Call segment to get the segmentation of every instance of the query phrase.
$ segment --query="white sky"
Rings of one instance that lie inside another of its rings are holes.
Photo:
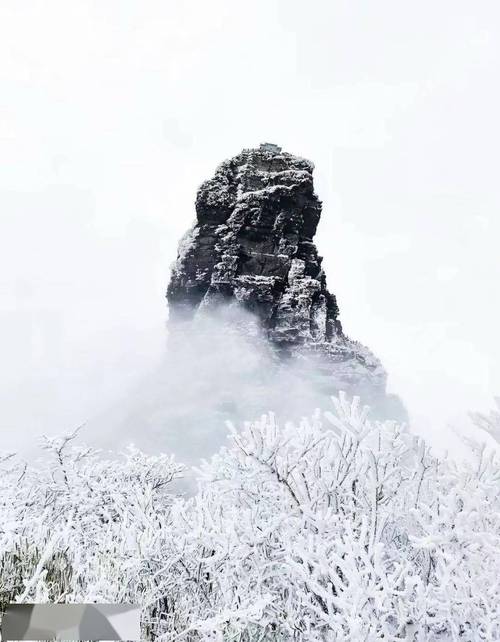
[[[390,387],[404,398],[416,428],[441,445],[448,441],[447,423],[459,421],[468,408],[488,408],[492,394],[500,394],[499,218],[500,3],[488,1],[315,0],[202,0],[177,2],[162,0],[2,0],[0,7],[0,401],[3,444],[9,447],[41,431],[58,432],[75,426],[123,397],[162,357],[166,311],[163,295],[179,237],[193,220],[196,188],[223,159],[266,140],[315,161],[317,190],[325,205],[317,237],[331,288],[337,295],[346,332],[373,348],[390,372]]]

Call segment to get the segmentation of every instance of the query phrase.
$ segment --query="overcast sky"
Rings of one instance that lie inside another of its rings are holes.
[[[158,363],[164,349],[166,311],[164,293],[178,239],[193,220],[195,191],[221,160],[267,140],[315,161],[317,190],[325,205],[317,237],[331,289],[337,294],[344,330],[379,354],[390,374],[390,388],[404,397],[416,429],[442,445],[447,439],[446,424],[462,421],[466,410],[488,408],[492,395],[500,393],[499,217],[500,5],[496,0],[357,1],[347,0],[195,0],[2,0],[0,7],[0,385],[1,429],[8,447],[42,431],[55,432],[71,428],[120,399]]]

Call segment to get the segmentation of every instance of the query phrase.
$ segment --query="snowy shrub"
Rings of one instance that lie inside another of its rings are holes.
[[[500,640],[499,598],[500,594],[500,465],[495,453],[477,445],[469,462],[459,463],[433,456],[424,442],[393,422],[370,422],[366,408],[342,395],[335,402],[335,412],[319,413],[298,425],[279,426],[272,414],[245,425],[240,432],[231,426],[230,444],[198,468],[199,491],[187,499],[175,493],[175,481],[185,470],[167,455],[149,457],[132,448],[119,458],[106,460],[97,452],[73,446],[70,438],[46,441],[52,462],[37,468],[21,466],[8,457],[2,463],[0,511],[0,597],[1,601],[138,602],[142,604],[144,634],[147,639],[268,641],[403,640]]]
[[[150,563],[159,550],[164,533],[172,533],[170,520],[173,498],[168,487],[184,470],[169,456],[148,457],[131,447],[119,459],[107,460],[96,451],[70,445],[73,436],[45,441],[44,447],[51,457],[39,468],[12,466],[10,457],[4,460],[0,478],[0,599],[5,603],[10,601],[27,602],[113,602],[142,600],[151,582]]]
[[[495,397],[496,409],[491,411],[486,415],[482,413],[471,413],[471,417],[476,426],[490,434],[495,441],[500,444],[500,397]]]

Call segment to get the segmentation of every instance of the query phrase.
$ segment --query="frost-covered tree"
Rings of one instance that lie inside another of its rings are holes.
[[[475,425],[480,429],[486,431],[500,446],[500,397],[495,397],[494,400],[496,405],[496,409],[492,410],[487,414],[477,412],[471,413],[471,417]]]
[[[105,459],[101,453],[74,446],[71,437],[45,441],[51,461],[37,467],[22,466],[9,457],[2,461],[0,513],[0,588],[3,601],[136,601],[142,603],[144,635],[149,639],[270,641],[391,640],[494,640],[500,638],[499,598],[500,594],[500,466],[496,453],[478,445],[467,463],[434,457],[425,443],[395,422],[370,422],[367,409],[341,395],[332,412],[319,413],[297,425],[279,425],[272,414],[237,429],[232,425],[229,444],[198,468],[199,490],[188,498],[176,494],[176,480],[185,470],[166,454],[150,457],[133,449],[114,459]]]

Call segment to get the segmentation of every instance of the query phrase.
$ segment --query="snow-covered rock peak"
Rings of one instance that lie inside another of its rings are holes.
[[[264,143],[255,149],[246,149],[236,156],[220,164],[214,175],[200,186],[196,200],[196,223],[182,240],[167,292],[171,327],[200,313],[224,305],[240,307],[254,314],[270,344],[276,348],[276,354],[304,362],[304,371],[324,379],[324,384],[334,392],[340,389],[363,394],[370,401],[385,397],[386,373],[379,360],[364,346],[349,339],[342,330],[336,298],[329,290],[314,238],[321,213],[321,203],[314,190],[312,162],[283,151],[277,144]]]

